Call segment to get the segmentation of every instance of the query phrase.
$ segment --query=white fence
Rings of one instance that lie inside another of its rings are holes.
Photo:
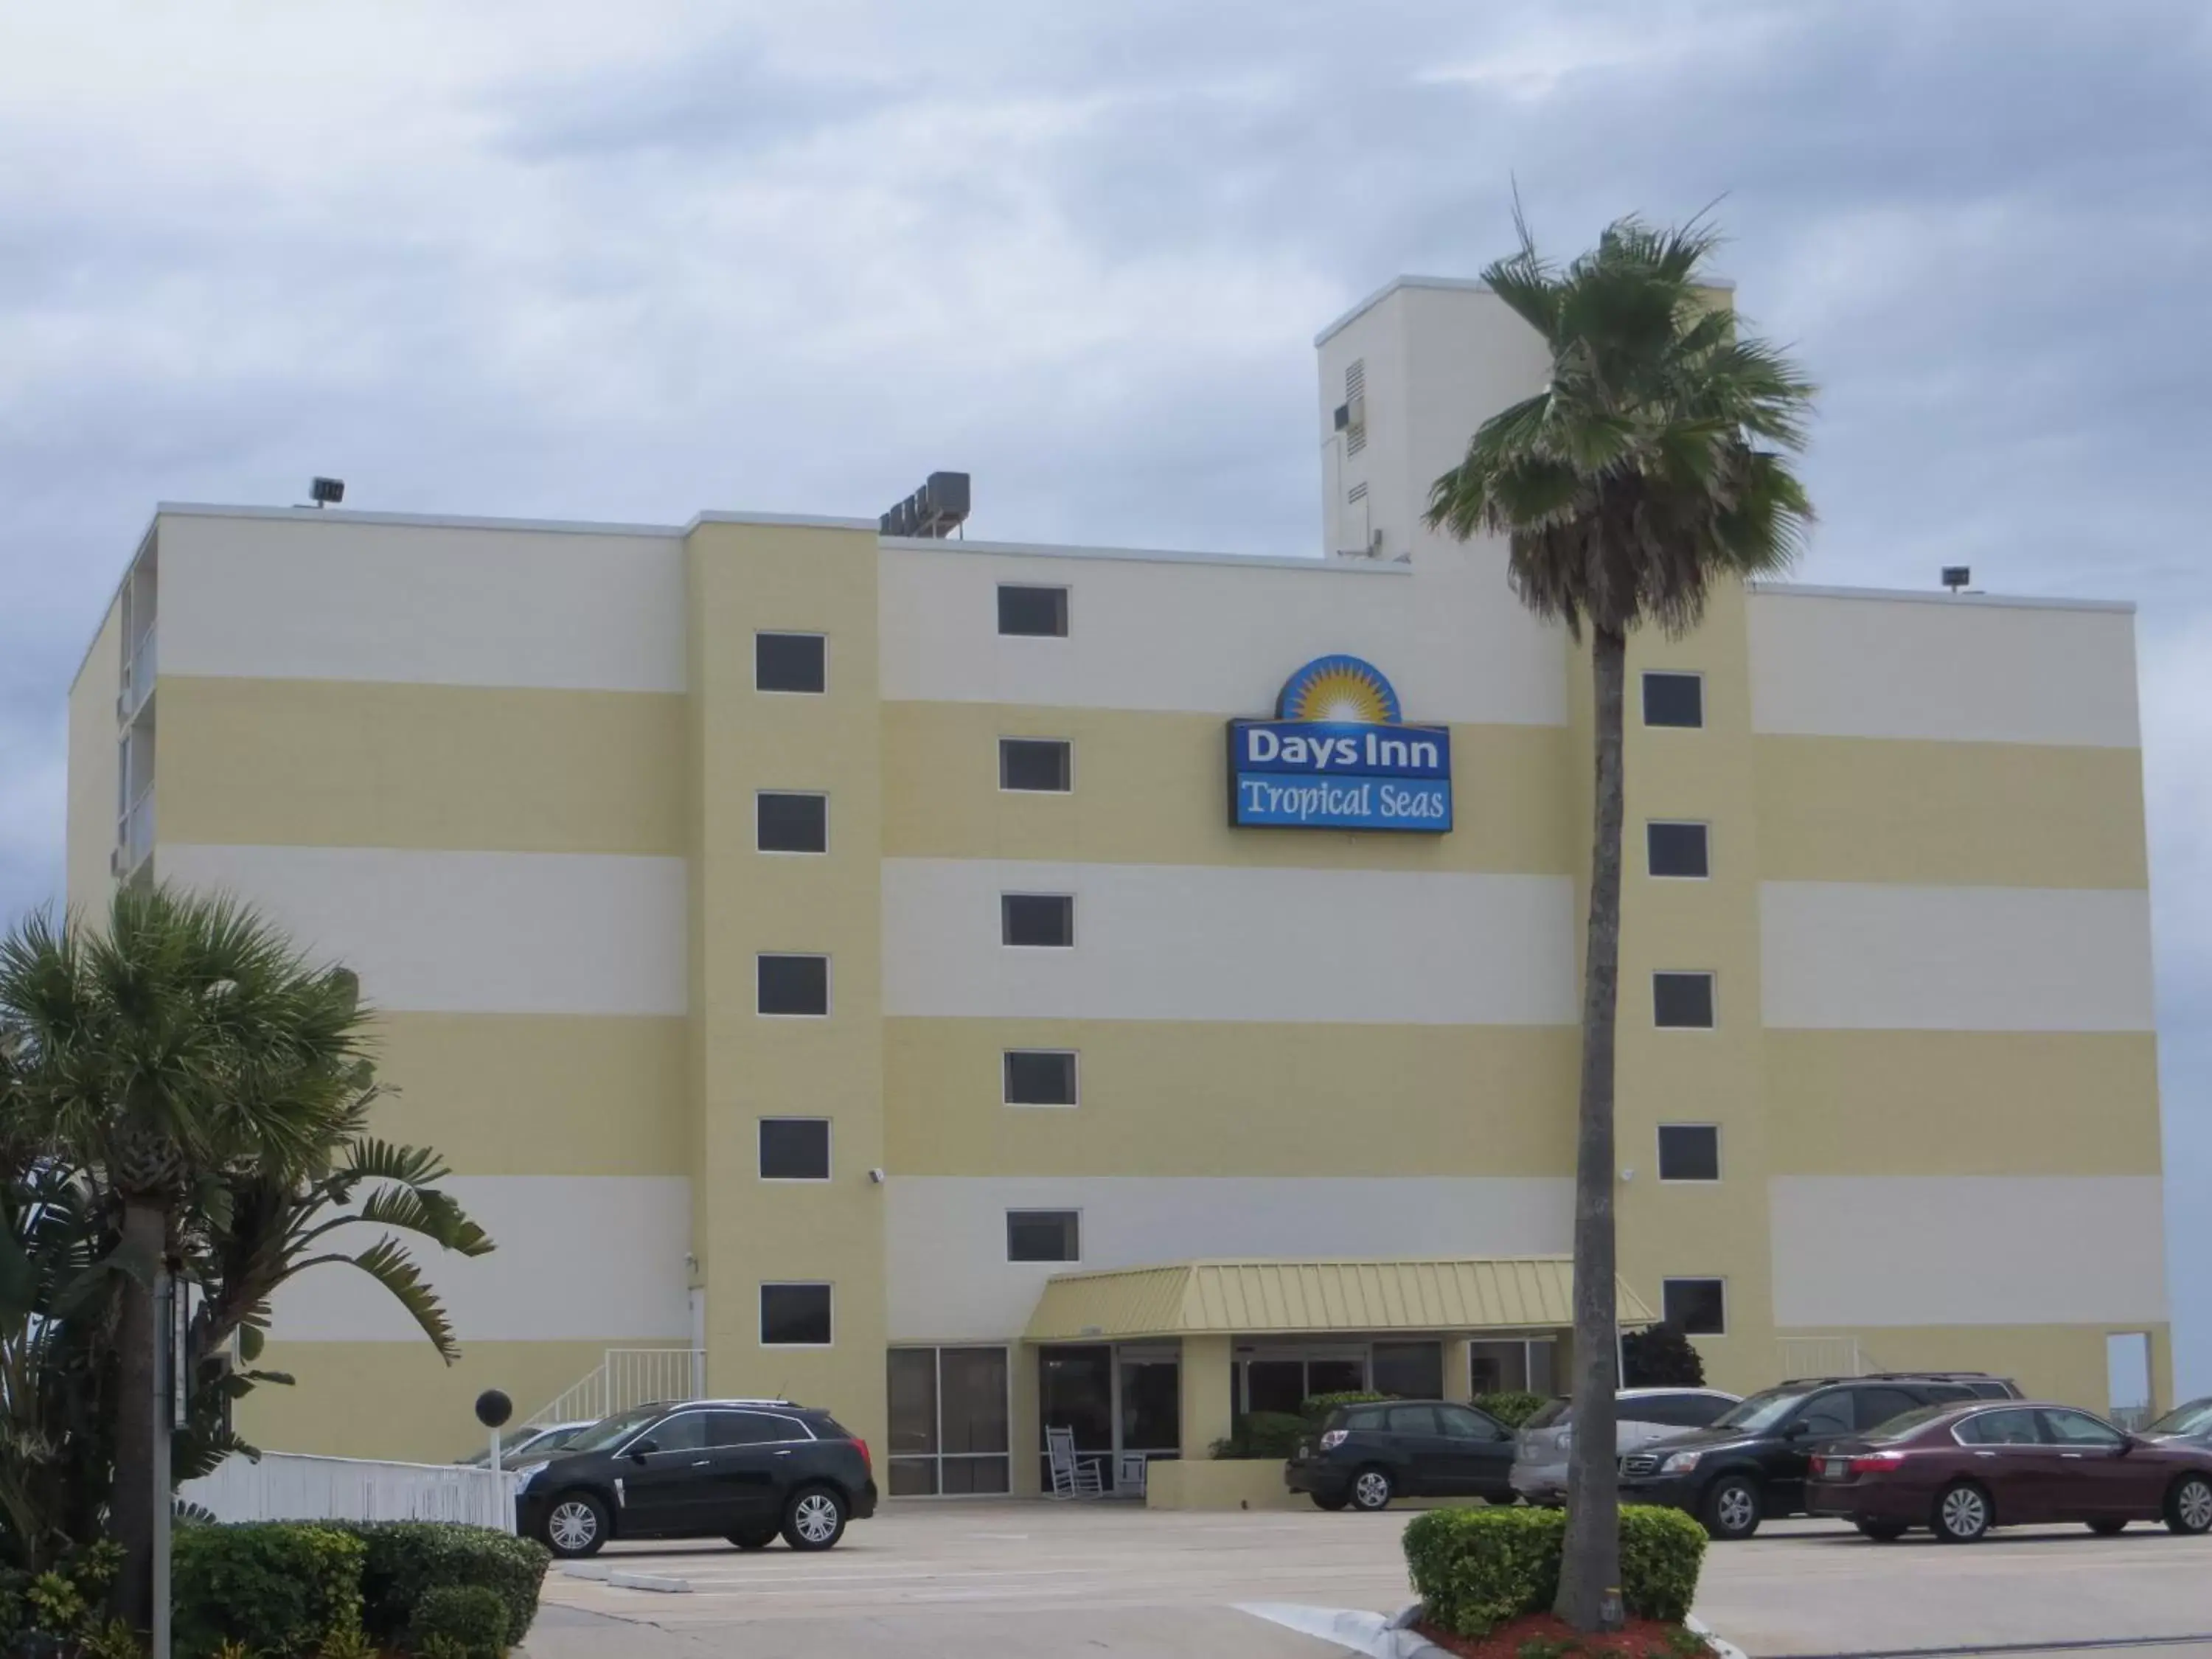
[[[704,1392],[704,1355],[702,1350],[672,1348],[623,1348],[606,1350],[598,1367],[526,1420],[526,1426],[576,1421],[595,1421],[643,1404],[701,1398]]]
[[[458,1522],[514,1532],[516,1477],[510,1473],[459,1465],[422,1465],[266,1452],[258,1462],[233,1454],[211,1474],[181,1484],[179,1500],[204,1508],[222,1522],[324,1519],[363,1521],[422,1520]]]
[[[1786,1379],[1867,1376],[1881,1369],[1864,1352],[1856,1336],[1782,1339],[1779,1343],[1782,1376]]]

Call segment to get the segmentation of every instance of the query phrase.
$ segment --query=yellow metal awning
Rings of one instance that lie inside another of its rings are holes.
[[[1175,1338],[1191,1335],[1277,1335],[1323,1333],[1559,1330],[1572,1327],[1572,1259],[1558,1256],[1363,1261],[1226,1260],[1055,1276],[1046,1283],[1024,1336],[1030,1342]],[[1620,1322],[1625,1327],[1649,1326],[1657,1316],[1623,1283],[1617,1289]]]

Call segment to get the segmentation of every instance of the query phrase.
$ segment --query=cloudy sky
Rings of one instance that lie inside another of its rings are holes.
[[[530,3],[118,6],[76,0],[0,14],[0,917],[49,898],[61,880],[64,695],[82,647],[155,500],[294,502],[312,471],[343,474],[361,507],[681,522],[702,507],[872,514],[933,466],[976,474],[978,535],[1286,553],[1319,550],[1310,335],[1395,272],[1469,274],[1508,246],[1513,180],[1547,244],[1571,251],[1619,212],[1680,217],[1719,198],[1742,310],[1800,351],[1826,389],[1808,474],[1823,516],[1807,579],[1926,586],[1947,562],[2002,591],[2137,600],[2154,874],[2176,1295],[2185,1384],[2212,1390],[2212,592],[2204,389],[2212,380],[2203,297],[2212,252],[2212,23],[2194,0],[1790,0],[1783,4],[1427,0],[936,0],[924,3]]]

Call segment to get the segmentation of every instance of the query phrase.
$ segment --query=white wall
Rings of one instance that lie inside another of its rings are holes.
[[[1571,1249],[1573,1182],[1565,1177],[892,1177],[884,1191],[890,1340],[1006,1340],[1024,1329],[1044,1281],[1055,1273],[1227,1257],[1365,1259],[1565,1254]],[[1075,1263],[1011,1263],[1006,1261],[1006,1212],[1012,1208],[1079,1210],[1083,1260]]]
[[[687,865],[682,858],[162,843],[155,864],[161,880],[228,890],[259,906],[313,957],[340,959],[360,974],[367,998],[379,1007],[396,1011],[682,1015],[687,1006]]]
[[[160,667],[163,673],[680,693],[686,687],[684,547],[680,538],[170,514],[161,521]]]
[[[2133,615],[2125,611],[2013,605],[1966,599],[1867,599],[1770,590],[1752,594],[1748,611],[1753,728],[1758,732],[1808,735],[2135,747],[2139,744]]]
[[[884,1002],[886,1015],[1507,1024],[1571,1024],[1578,1016],[1573,968],[1573,884],[1565,878],[1432,872],[893,859],[883,862]],[[1073,893],[1073,949],[1007,948],[1000,942],[1001,893]]]
[[[689,1340],[686,1260],[690,1241],[690,1183],[688,1177],[456,1176],[440,1183],[490,1236],[497,1248],[487,1256],[465,1259],[402,1236],[444,1302],[460,1341],[569,1340],[681,1346]],[[357,1269],[331,1264],[311,1270],[285,1285],[275,1299],[271,1336],[286,1341],[423,1341],[420,1328],[384,1288]],[[386,1230],[356,1224],[330,1237],[330,1243],[351,1254],[366,1248]]]
[[[1768,1028],[2142,1031],[2154,1029],[2148,893],[2141,890],[2051,890],[1893,886],[1865,884],[1765,883],[1760,887],[1763,1018]]]
[[[1777,1177],[1770,1182],[1775,1322],[1784,1328],[2069,1323],[2141,1324],[2165,1320],[2161,1178],[2147,1176],[2061,1177]]]

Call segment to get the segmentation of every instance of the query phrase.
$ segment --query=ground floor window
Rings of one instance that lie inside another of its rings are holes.
[[[1007,1351],[1002,1347],[893,1348],[888,1355],[890,1440],[887,1456],[889,1495],[914,1496],[1005,1493],[1011,1490]]]
[[[1178,1346],[1087,1344],[1048,1346],[1038,1349],[1041,1479],[1050,1491],[1050,1475],[1043,1435],[1053,1428],[1070,1429],[1078,1456],[1098,1460],[1107,1490],[1136,1490],[1122,1470],[1125,1457],[1174,1457],[1181,1454],[1180,1352]]]
[[[1474,1340],[1468,1344],[1471,1391],[1476,1396],[1494,1393],[1526,1391],[1549,1397],[1558,1390],[1554,1377],[1554,1346],[1552,1340]]]

